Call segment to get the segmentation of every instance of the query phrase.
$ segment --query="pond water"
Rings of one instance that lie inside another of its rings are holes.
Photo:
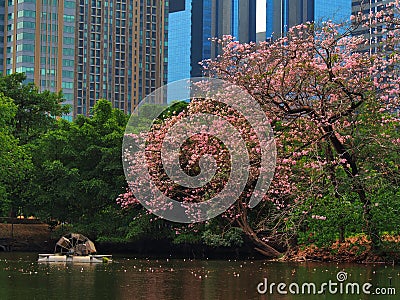
[[[37,254],[27,253],[8,253],[0,252],[0,299],[144,299],[148,300],[213,299],[228,300],[260,299],[400,299],[400,266],[373,264],[362,265],[350,264],[329,264],[309,262],[305,263],[291,263],[269,262],[261,260],[250,261],[236,260],[141,259],[133,257],[115,256],[112,264],[37,264]],[[359,288],[359,294],[350,294],[357,291],[356,284]],[[317,288],[314,295],[312,283]],[[280,294],[286,290],[287,294]],[[294,296],[293,292],[300,292]]]

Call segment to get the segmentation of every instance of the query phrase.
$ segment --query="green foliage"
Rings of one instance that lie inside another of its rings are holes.
[[[177,115],[183,111],[184,111],[187,109],[188,103],[184,101],[174,101],[169,105],[167,109],[163,111],[161,115],[160,114],[159,119],[164,120],[173,116]]]
[[[32,192],[35,196],[29,208],[35,210],[37,215],[44,219],[56,219],[81,226],[85,233],[100,237],[102,234],[109,235],[112,221],[117,225],[121,218],[117,217],[120,210],[115,201],[118,195],[124,192],[126,184],[121,161],[121,151],[123,134],[128,117],[116,109],[112,109],[109,101],[99,99],[93,110],[93,117],[89,118],[81,116],[71,123],[64,120],[58,120],[54,129],[45,134],[35,142],[33,149],[35,169],[35,174],[32,184]]]
[[[17,140],[12,134],[13,129],[10,125],[11,120],[14,118],[17,111],[17,107],[11,99],[0,94],[0,211],[3,215],[9,212],[14,204],[18,205],[18,199],[15,199],[14,196],[19,187],[23,185],[25,180],[26,175],[30,170],[32,166],[29,154],[25,147],[19,145]]]
[[[243,232],[240,228],[236,227],[230,227],[226,232],[220,233],[216,233],[214,230],[208,229],[205,230],[202,235],[202,238],[205,244],[210,246],[217,247],[239,247],[243,245]]]
[[[373,200],[373,204],[371,212],[373,217],[373,221],[377,226],[381,232],[387,232],[391,234],[398,235],[400,234],[400,191],[397,187],[389,186],[382,186],[377,194]]]
[[[36,86],[32,83],[24,83],[26,76],[22,73],[14,73],[10,75],[0,77],[0,92],[12,99],[17,107],[17,110],[11,124],[14,128],[14,136],[19,139],[20,143],[24,144],[29,142],[38,137],[43,133],[50,129],[55,124],[55,117],[58,117],[69,112],[70,107],[61,105],[64,99],[62,93],[54,93],[47,91],[40,92]]]
[[[201,231],[195,230],[197,231],[192,231],[191,229],[191,231],[183,233],[178,234],[174,236],[173,243],[176,244],[190,244],[194,245],[197,244],[201,244],[202,240],[202,236]]]
[[[40,92],[31,84],[24,84],[24,74],[14,74],[0,78],[0,212],[4,215],[21,208],[25,214],[33,214],[44,220],[57,220],[69,224],[57,230],[57,238],[64,231],[79,231],[99,241],[118,242],[146,239],[151,240],[167,239],[176,244],[203,244],[214,247],[241,247],[244,242],[244,234],[235,223],[229,223],[220,216],[205,223],[188,226],[168,222],[151,215],[140,205],[123,211],[114,200],[125,191],[126,185],[121,159],[122,139],[129,116],[111,106],[109,101],[99,100],[93,109],[93,117],[79,116],[72,122],[57,118],[69,110],[60,104],[63,95],[47,92]],[[400,153],[394,150],[392,140],[400,138],[400,132],[397,124],[393,122],[382,124],[374,121],[385,117],[385,113],[378,113],[376,109],[361,109],[356,117],[362,119],[364,125],[350,131],[343,130],[342,135],[354,135],[353,144],[346,145],[350,148],[363,144],[362,148],[357,152],[360,172],[357,178],[349,179],[341,165],[336,168],[334,174],[337,183],[335,190],[321,185],[322,197],[318,199],[306,199],[304,203],[294,204],[286,218],[281,217],[278,231],[296,235],[300,244],[329,245],[340,237],[349,237],[364,233],[364,207],[351,187],[354,180],[360,180],[363,184],[371,203],[372,221],[381,233],[400,234],[400,204],[399,177]],[[136,127],[148,128],[156,116],[162,122],[186,109],[187,102],[175,102],[171,106],[143,105],[139,110],[139,114],[133,117]],[[260,222],[267,228],[273,228],[278,219],[270,217],[280,215],[274,203],[266,201],[247,213],[248,225],[255,228]],[[385,135],[391,137],[382,144],[364,142],[372,135]],[[309,187],[299,182],[298,189],[306,192]],[[274,128],[284,134],[290,134],[281,130],[282,124],[276,123]],[[308,162],[306,157],[298,162],[299,169]],[[319,174],[309,173],[310,177],[317,178]],[[326,155],[325,149],[321,147],[321,155]],[[372,100],[366,107],[374,105]]]
[[[168,239],[172,240],[173,231],[171,223],[158,218],[150,214],[143,208],[135,211],[133,216],[133,220],[129,224],[128,232],[126,238],[129,240],[134,241],[142,239],[157,240],[164,239]]]
[[[57,117],[61,116],[69,111],[69,108],[61,105],[63,98],[62,93],[52,93],[48,91],[40,92],[36,86],[32,83],[24,83],[26,76],[20,73],[16,73],[9,75],[0,77],[0,92],[1,96],[0,113],[0,164],[1,168],[0,183],[2,211],[3,215],[7,213],[13,215],[22,207],[26,207],[28,203],[33,202],[30,187],[33,174],[33,168],[31,160],[32,152],[32,143],[55,126]]]
[[[10,129],[9,125],[12,119],[14,118],[17,111],[17,107],[13,101],[13,100],[1,94],[0,97],[0,130],[5,131]]]
[[[362,232],[363,219],[363,207],[356,195],[352,194],[353,195],[344,195],[339,199],[331,196],[327,196],[320,200],[316,201],[309,201],[306,203],[295,212],[294,217],[298,220],[305,217],[306,219],[302,223],[302,227],[299,231],[299,243],[310,244],[314,243],[318,246],[329,245],[338,239],[342,230],[343,237],[345,238],[356,234]],[[312,204],[312,209],[309,208]]]
[[[135,133],[143,132],[149,130],[153,123],[161,123],[165,120],[170,117],[178,114],[187,108],[188,103],[182,101],[172,102],[169,106],[164,105],[154,104],[144,104],[139,107],[136,114],[131,116],[127,130],[128,132]]]

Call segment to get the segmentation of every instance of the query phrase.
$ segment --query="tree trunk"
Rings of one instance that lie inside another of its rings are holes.
[[[329,133],[329,140],[336,151],[340,156],[344,158],[349,166],[344,165],[345,171],[348,177],[352,182],[353,189],[358,195],[360,200],[363,205],[363,215],[365,224],[365,230],[372,243],[372,249],[377,250],[380,246],[381,242],[379,232],[372,220],[371,211],[371,203],[370,199],[366,195],[365,190],[361,182],[357,178],[359,171],[356,162],[350,154],[348,150],[339,140],[336,135],[331,125],[324,127],[325,132]]]
[[[340,243],[344,243],[345,241],[345,229],[343,225],[339,226],[339,241]]]
[[[254,249],[269,258],[278,258],[284,254],[274,248],[275,247],[269,244],[270,243],[265,242],[258,238],[258,237],[251,229],[251,232],[247,232],[245,231],[246,234],[251,240],[255,246]]]
[[[279,251],[273,246],[266,242],[260,239],[250,226],[247,221],[247,217],[246,204],[244,204],[240,201],[238,201],[238,207],[239,209],[242,213],[240,217],[237,221],[240,227],[243,231],[253,243],[255,247],[254,249],[269,258],[277,258],[284,254]]]

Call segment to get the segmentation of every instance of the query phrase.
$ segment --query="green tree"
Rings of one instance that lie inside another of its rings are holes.
[[[15,199],[15,190],[18,185],[21,185],[25,177],[25,174],[31,170],[31,162],[29,154],[24,147],[18,145],[18,141],[12,134],[12,129],[10,125],[11,120],[14,118],[17,111],[17,107],[10,98],[6,97],[0,93],[0,211],[3,215],[11,210],[13,206],[18,206],[18,199]]]
[[[35,173],[33,187],[35,194],[35,200],[29,209],[35,209],[42,218],[49,219],[56,219],[73,224],[77,230],[81,230],[93,237],[110,236],[118,235],[118,222],[121,212],[114,199],[124,191],[126,186],[121,159],[122,139],[128,117],[121,111],[117,109],[112,109],[110,101],[98,100],[94,108],[92,117],[79,116],[72,122],[59,120],[55,129],[45,134],[35,143],[34,154]]]
[[[10,75],[0,77],[0,92],[13,99],[17,109],[15,116],[10,122],[14,127],[13,135],[19,139],[20,144],[26,144],[39,136],[54,126],[56,117],[59,117],[69,112],[70,107],[61,104],[64,100],[62,92],[55,93],[48,91],[40,92],[38,88],[32,83],[24,83],[26,76],[24,73],[14,73]]]

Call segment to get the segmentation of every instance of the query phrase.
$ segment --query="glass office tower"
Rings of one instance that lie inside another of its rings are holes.
[[[168,82],[172,82],[178,80],[190,77],[191,67],[191,38],[192,0],[185,0],[181,1],[177,1],[171,2],[169,9],[168,45]],[[175,7],[174,4],[182,4]]]
[[[385,28],[380,24],[372,24],[372,19],[369,28],[361,27],[361,26],[357,28],[355,34],[358,35],[364,35],[367,41],[363,48],[359,49],[362,51],[368,51],[372,53],[379,51],[380,46],[379,44],[385,36]],[[391,2],[394,2],[394,0],[372,0],[356,1],[352,0],[352,12],[355,16],[360,12],[366,15],[372,15],[378,12],[386,9],[386,5]]]
[[[172,2],[169,8],[168,53],[168,81],[170,82],[185,78],[201,76],[202,72],[199,62],[205,59],[215,57],[218,53],[217,47],[211,43],[210,38],[215,37],[222,37],[222,35],[232,35],[242,42],[255,41],[255,28],[256,0],[177,0]]]
[[[289,28],[295,25],[308,22],[314,22],[319,25],[322,21],[330,20],[336,23],[346,22],[350,20],[351,10],[351,0],[270,0],[266,0],[266,30],[265,35],[258,34],[258,40],[262,40],[279,37],[285,34]]]

